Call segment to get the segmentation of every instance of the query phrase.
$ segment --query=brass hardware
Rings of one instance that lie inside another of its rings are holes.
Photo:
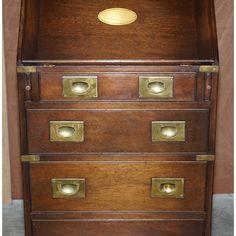
[[[167,198],[184,198],[184,178],[152,178],[152,182],[151,195],[152,197]]]
[[[75,97],[86,98],[97,97],[97,76],[63,76],[63,96],[66,97]]]
[[[200,72],[211,73],[218,72],[219,70],[219,66],[213,65],[203,65],[201,66],[200,66],[199,70]]]
[[[30,85],[26,85],[25,88],[26,91],[30,91],[31,90],[31,86]]]
[[[152,141],[164,141],[168,142],[177,141],[185,141],[185,121],[152,121]]]
[[[51,182],[52,182],[52,186],[53,198],[85,198],[85,179],[52,179]]]
[[[40,161],[40,156],[38,155],[21,155],[21,161],[24,162],[33,162]]]
[[[137,19],[137,15],[134,11],[124,8],[110,8],[102,11],[98,14],[98,19],[102,22],[106,24],[113,25],[125,25],[130,24],[136,21]]]
[[[196,158],[197,161],[214,161],[215,159],[215,155],[197,155]]]
[[[37,69],[36,70],[36,66],[17,66],[17,73],[36,73]]]
[[[82,121],[50,121],[50,141],[55,142],[55,141],[70,142],[83,142],[84,140],[84,122]]]
[[[154,97],[163,98],[172,98],[173,96],[173,77],[169,76],[140,76],[139,79],[139,97],[156,98]]]

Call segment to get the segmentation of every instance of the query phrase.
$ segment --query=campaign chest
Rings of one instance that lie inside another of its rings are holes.
[[[219,68],[214,9],[213,0],[129,0],[125,1],[39,0],[22,0],[17,65],[17,76],[18,80],[21,140],[21,157],[23,173],[25,226],[27,236],[157,236],[211,236],[211,217],[215,146],[217,89]]]

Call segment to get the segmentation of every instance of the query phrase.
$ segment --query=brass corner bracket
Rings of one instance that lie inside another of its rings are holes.
[[[215,155],[196,155],[196,160],[199,161],[214,161],[215,159]]]
[[[219,66],[217,65],[203,65],[199,67],[199,71],[201,72],[210,73],[214,73],[219,72]]]
[[[21,155],[21,161],[24,162],[33,162],[40,161],[40,156],[38,155]]]
[[[37,71],[37,70],[36,66],[17,66],[17,73],[36,73]]]

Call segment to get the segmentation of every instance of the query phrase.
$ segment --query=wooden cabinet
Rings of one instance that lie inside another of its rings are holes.
[[[21,20],[20,24],[17,73],[18,77],[22,160],[25,208],[25,224],[27,236],[62,236],[73,235],[80,236],[107,235],[128,236],[164,236],[211,235],[211,215],[212,193],[215,152],[215,131],[218,73],[219,71],[213,0],[132,1],[117,1],[45,0],[22,0]]]

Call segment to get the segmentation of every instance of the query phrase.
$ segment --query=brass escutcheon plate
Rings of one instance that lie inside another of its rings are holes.
[[[110,8],[102,11],[98,14],[98,19],[102,22],[109,25],[117,25],[115,26],[123,25],[127,25],[132,23],[136,21],[137,19],[137,15],[134,11],[124,8]]]
[[[84,122],[82,121],[50,121],[50,141],[53,142],[59,142],[57,141],[64,142],[83,142],[84,140]]]
[[[153,142],[158,141],[168,142],[185,141],[185,130],[186,122],[184,121],[152,121],[152,140]]]
[[[151,197],[166,198],[184,198],[184,178],[152,178]]]
[[[171,76],[140,76],[139,79],[139,97],[142,98],[172,98],[173,96],[173,77]]]
[[[63,76],[63,96],[65,97],[90,98],[94,98],[98,97],[97,80],[97,76]]]
[[[85,179],[70,179],[64,178],[66,179],[53,179],[51,180],[52,186],[52,192],[53,198],[85,198]]]

